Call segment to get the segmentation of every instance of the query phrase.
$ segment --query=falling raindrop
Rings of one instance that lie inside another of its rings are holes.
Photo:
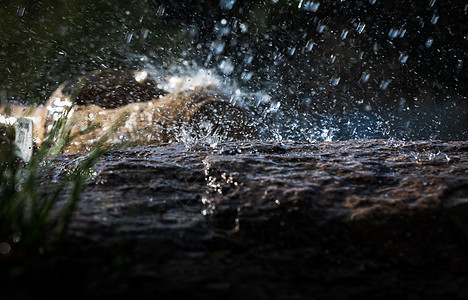
[[[333,77],[330,82],[330,85],[333,86],[337,86],[339,83],[341,78],[339,77]]]
[[[270,108],[268,109],[270,113],[276,113],[281,105],[281,102],[273,102],[275,103],[271,103]]]
[[[400,63],[405,64],[407,62],[409,55],[407,54],[401,53],[399,59]]]
[[[369,2],[372,6],[373,5],[376,3],[376,0],[369,0]]]
[[[149,31],[148,29],[143,29],[142,32],[142,39],[146,39],[148,37]]]
[[[126,43],[130,43],[132,39],[133,35],[133,32],[129,32],[128,34],[127,32],[125,39]]]
[[[23,16],[25,12],[25,7],[21,7],[21,5],[18,9],[18,16]]]
[[[406,32],[406,29],[402,28],[399,30],[399,37],[402,38],[403,38]]]
[[[380,47],[378,43],[376,43],[378,42],[374,43],[373,48],[374,54],[377,55]]]
[[[303,9],[301,10],[307,11],[316,12],[318,9],[320,5],[320,2],[310,1],[305,1],[305,2],[302,0],[299,3],[298,8]]]
[[[306,45],[305,48],[306,52],[310,52],[313,48],[315,43],[311,40],[309,40]]]
[[[62,36],[62,37],[66,35],[68,28],[67,26],[61,26],[59,30],[59,35]]]
[[[18,234],[16,234],[14,235],[12,241],[13,239],[13,243],[19,243],[21,239],[20,235]]]
[[[436,24],[438,22],[439,16],[437,15],[433,15],[431,21],[432,24]]]
[[[227,22],[224,18],[220,23],[222,24],[216,24],[214,28],[214,33],[218,36],[220,37],[228,35],[230,32],[230,28],[226,26],[227,24]]]
[[[431,7],[433,7],[436,1],[437,0],[430,0],[429,5]]]
[[[239,27],[240,27],[242,33],[246,33],[248,30],[248,25],[243,23],[240,23]]]
[[[347,36],[349,32],[347,29],[344,29],[342,32],[341,37],[343,40],[346,39]]]
[[[253,56],[251,55],[249,55],[245,57],[244,60],[244,65],[249,65],[251,64],[253,60]]]
[[[157,10],[156,12],[156,16],[158,16],[159,17],[164,15],[165,11],[165,7],[164,5],[160,5]]]
[[[290,51],[288,51],[290,56],[294,55],[295,51],[296,51],[296,47],[290,47],[289,50]]]
[[[232,9],[236,1],[237,0],[220,0],[220,4],[222,9],[227,10],[228,10]]]
[[[399,32],[399,30],[394,28],[391,28],[388,34],[388,36],[391,40],[392,39],[396,38]]]
[[[363,34],[362,33],[364,30],[366,26],[366,24],[364,23],[359,23],[357,27],[357,30],[359,34]]]
[[[229,58],[228,58],[224,60],[219,64],[219,68],[223,74],[231,74],[234,70],[234,66],[232,62]]]
[[[244,81],[248,81],[252,78],[253,72],[243,72],[241,76],[241,79]]]
[[[366,72],[364,72],[361,77],[361,81],[364,83],[367,83],[370,78],[370,74]]]
[[[213,41],[210,46],[210,50],[216,55],[218,55],[222,53],[224,49],[225,45],[224,41],[216,40],[218,41]]]
[[[433,38],[428,38],[425,43],[426,48],[430,48],[432,45],[434,41]]]
[[[324,25],[319,25],[317,28],[317,32],[319,33],[323,33],[324,30],[326,26]]]
[[[385,80],[381,82],[379,86],[380,89],[382,90],[386,90],[390,83],[390,80]]]

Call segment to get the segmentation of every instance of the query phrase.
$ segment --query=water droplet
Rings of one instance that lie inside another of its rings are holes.
[[[165,7],[164,5],[160,5],[157,10],[156,15],[157,16],[159,17],[164,15],[165,11]]]
[[[336,59],[336,56],[332,54],[330,57],[330,63],[334,63]]]
[[[430,48],[432,45],[434,41],[433,38],[428,38],[425,43],[425,46],[428,48]]]
[[[379,44],[376,42],[375,44],[374,42],[373,48],[374,54],[376,54],[377,56],[380,46],[379,48]]]
[[[305,48],[306,52],[310,52],[313,48],[315,44],[312,40],[309,40],[306,45]]]
[[[228,58],[224,60],[219,64],[219,68],[223,74],[231,74],[234,70],[234,66],[232,62],[229,58]]]
[[[431,18],[431,23],[434,24],[436,24],[438,22],[439,16],[437,15],[433,15],[432,20]]]
[[[433,7],[436,1],[437,0],[430,0],[429,5],[431,7]]]
[[[388,37],[391,39],[395,39],[393,38],[397,37],[398,33],[399,33],[399,29],[393,28],[391,28],[388,34]]]
[[[23,16],[25,12],[25,7],[20,7],[22,6],[18,7],[18,16]]]
[[[347,36],[349,32],[349,30],[345,29],[342,31],[341,37],[343,40],[346,39]]]
[[[130,43],[132,39],[133,35],[133,32],[129,32],[131,33],[127,33],[125,39],[126,43]]]
[[[318,9],[320,5],[320,2],[310,1],[305,1],[305,2],[302,0],[299,3],[298,8],[303,9],[301,10],[307,11],[316,12]]]
[[[295,51],[296,51],[296,47],[289,47],[289,54],[290,56],[294,55]]]
[[[324,25],[319,25],[317,28],[317,32],[319,33],[323,33],[324,30],[326,26]]]
[[[364,30],[366,26],[366,25],[367,24],[363,23],[360,22],[357,27],[357,30],[359,34],[363,34],[362,33]]]
[[[149,33],[149,30],[147,29],[142,29],[142,38],[145,39],[146,39]]]
[[[281,103],[279,102],[275,102],[277,103],[271,103],[270,108],[267,110],[271,113],[274,113],[278,111],[278,110],[281,105]]]
[[[390,80],[385,80],[381,82],[379,86],[380,89],[382,90],[386,90],[390,83]]]
[[[364,72],[361,77],[361,81],[364,83],[367,83],[370,78],[370,74],[366,72]]]
[[[240,23],[239,27],[240,27],[242,33],[246,33],[248,30],[248,25],[243,23]]]
[[[232,9],[236,1],[237,0],[221,0],[220,2],[221,8],[225,10],[229,10]]]
[[[230,32],[230,28],[226,26],[226,23],[221,22],[221,24],[216,24],[214,28],[214,33],[218,36],[220,37],[228,35]]]
[[[406,32],[406,29],[402,28],[399,30],[399,37],[402,38],[403,38]]]
[[[252,78],[253,74],[253,72],[243,72],[241,76],[241,79],[244,81],[248,81]]]
[[[369,2],[372,6],[373,5],[376,3],[376,0],[369,0]]]
[[[339,83],[341,78],[339,77],[333,77],[330,82],[330,85],[333,86],[337,86]]]
[[[14,234],[12,241],[13,239],[13,243],[19,243],[21,239],[20,235],[16,234],[15,236]]]
[[[63,35],[64,37],[66,33],[68,29],[68,27],[66,26],[61,26],[59,29],[59,35],[63,37]]]
[[[405,64],[407,62],[409,55],[407,54],[401,53],[399,59],[400,63]]]
[[[224,49],[225,45],[224,41],[216,40],[218,41],[213,41],[210,46],[210,50],[216,55],[218,55],[222,53]]]

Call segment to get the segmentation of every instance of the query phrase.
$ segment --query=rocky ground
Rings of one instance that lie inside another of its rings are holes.
[[[86,184],[83,195],[72,221],[63,256],[49,277],[54,279],[49,284],[42,278],[36,282],[35,297],[46,296],[57,283],[77,298],[130,297],[134,299],[167,298],[216,299],[345,299],[467,299],[468,292],[468,142],[365,140],[340,142],[314,143],[280,142],[252,142],[219,144],[215,147],[174,144],[110,151],[100,159],[90,181]],[[84,156],[71,154],[61,157],[57,174],[43,183],[52,186]]]

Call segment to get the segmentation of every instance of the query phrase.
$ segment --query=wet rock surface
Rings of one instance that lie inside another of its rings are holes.
[[[189,297],[193,299],[349,299],[367,297],[382,299],[467,299],[468,288],[468,142],[364,140],[324,143],[264,142],[223,143],[216,147],[194,146],[188,149],[184,144],[170,144],[156,147],[150,146],[107,152],[99,161],[91,179],[86,185],[80,202],[71,224],[60,272],[69,274],[66,284],[87,297],[129,296],[133,298],[166,297]],[[76,154],[62,156],[59,164],[61,171],[55,174],[57,180],[84,157]],[[54,179],[44,184],[53,186]]]

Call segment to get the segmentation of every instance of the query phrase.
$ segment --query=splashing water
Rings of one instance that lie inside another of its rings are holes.
[[[431,0],[415,3],[399,0],[389,5],[381,1],[372,0],[355,3],[348,1],[319,1],[299,0],[286,3],[279,1],[245,2],[221,0],[214,5],[202,2],[157,0],[136,4],[130,8],[122,0],[114,3],[94,3],[85,8],[72,1],[80,9],[74,10],[77,16],[70,18],[70,12],[61,6],[49,7],[39,2],[33,15],[28,7],[6,4],[0,26],[0,34],[10,42],[0,56],[5,65],[0,71],[1,90],[12,91],[35,103],[44,103],[54,89],[66,79],[95,69],[112,68],[148,69],[163,78],[164,89],[171,92],[211,85],[216,86],[226,93],[231,103],[245,108],[259,126],[261,138],[311,140],[360,138],[441,139],[468,139],[468,116],[466,59],[462,42],[467,39],[464,23],[466,4]],[[331,130],[332,136],[322,136],[323,130]],[[91,35],[88,28],[97,28]]]

